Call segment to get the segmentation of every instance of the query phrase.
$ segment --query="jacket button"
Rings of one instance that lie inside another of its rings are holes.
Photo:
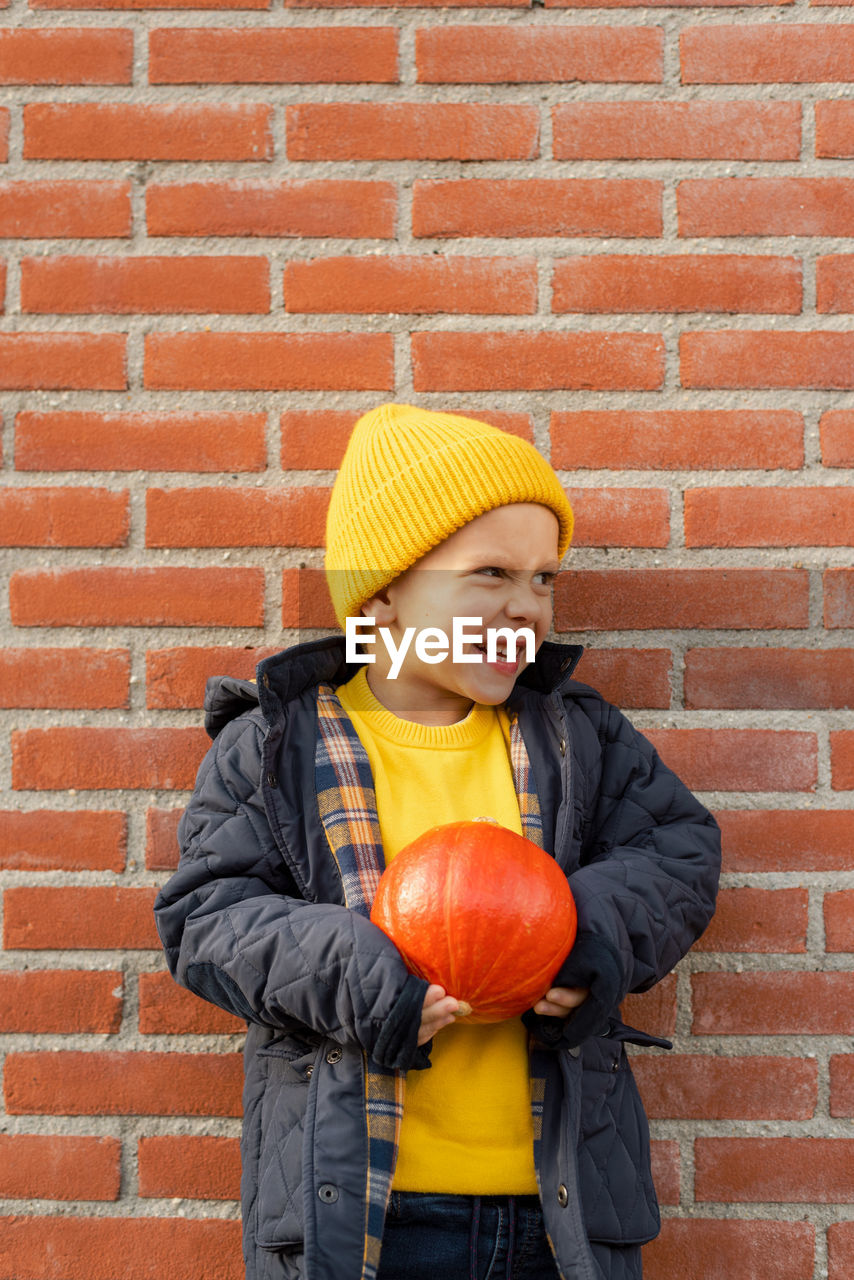
[[[335,1203],[339,1197],[338,1189],[332,1184],[321,1184],[318,1189],[318,1196],[323,1203],[330,1204]]]
[[[268,772],[266,776],[266,780],[268,784],[271,788],[276,788],[277,784],[277,779],[276,775],[272,772]]]
[[[308,1081],[311,1079],[313,1074],[314,1068],[313,1064],[310,1064],[305,1071],[305,1077]]]
[[[561,738],[559,742],[559,750],[561,757],[565,756],[566,752],[566,742],[565,738]]]
[[[559,1206],[563,1208],[567,1207],[569,1198],[567,1188],[564,1184],[560,1184],[558,1188],[557,1197]]]
[[[268,673],[265,672],[262,678],[263,683],[265,688],[269,689],[270,685],[270,681]]]
[[[340,1062],[343,1056],[343,1050],[339,1047],[335,1047],[328,1052],[326,1056],[326,1062],[331,1065],[335,1065],[336,1063]]]

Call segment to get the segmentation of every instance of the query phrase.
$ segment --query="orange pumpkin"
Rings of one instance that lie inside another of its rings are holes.
[[[492,1022],[517,1016],[543,996],[575,941],[576,908],[567,880],[554,859],[529,840],[488,819],[440,825],[427,831],[395,855],[381,877],[370,917],[395,943],[410,971],[443,987],[471,1010],[463,1009],[468,1022]]]

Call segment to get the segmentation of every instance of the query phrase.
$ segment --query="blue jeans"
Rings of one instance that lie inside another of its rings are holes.
[[[393,1192],[388,1209],[377,1280],[557,1280],[558,1274],[545,1233],[540,1202],[537,1196],[468,1196]]]

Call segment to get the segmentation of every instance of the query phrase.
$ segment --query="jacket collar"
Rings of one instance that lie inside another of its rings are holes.
[[[281,705],[299,697],[307,690],[321,683],[328,683],[334,687],[350,679],[362,664],[347,663],[345,659],[345,642],[342,634],[297,644],[264,660],[257,667],[258,694],[262,710],[269,721],[274,720]],[[524,696],[521,690],[530,689],[541,694],[562,693],[583,653],[583,646],[544,641],[538,652],[534,663],[521,674],[508,701],[509,706]]]

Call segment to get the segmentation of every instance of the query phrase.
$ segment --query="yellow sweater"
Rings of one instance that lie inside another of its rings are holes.
[[[527,1036],[519,1018],[488,1025],[459,1024],[441,1030],[434,1039],[429,1070],[408,1072],[395,1189],[456,1194],[536,1194],[537,1186],[533,1162]],[[379,821],[386,861],[425,830],[439,824],[487,816],[521,834],[521,825],[509,754],[509,723],[504,709],[475,704],[466,719],[450,726],[428,726],[398,718],[373,697],[364,668],[336,692],[366,749],[374,777]]]

